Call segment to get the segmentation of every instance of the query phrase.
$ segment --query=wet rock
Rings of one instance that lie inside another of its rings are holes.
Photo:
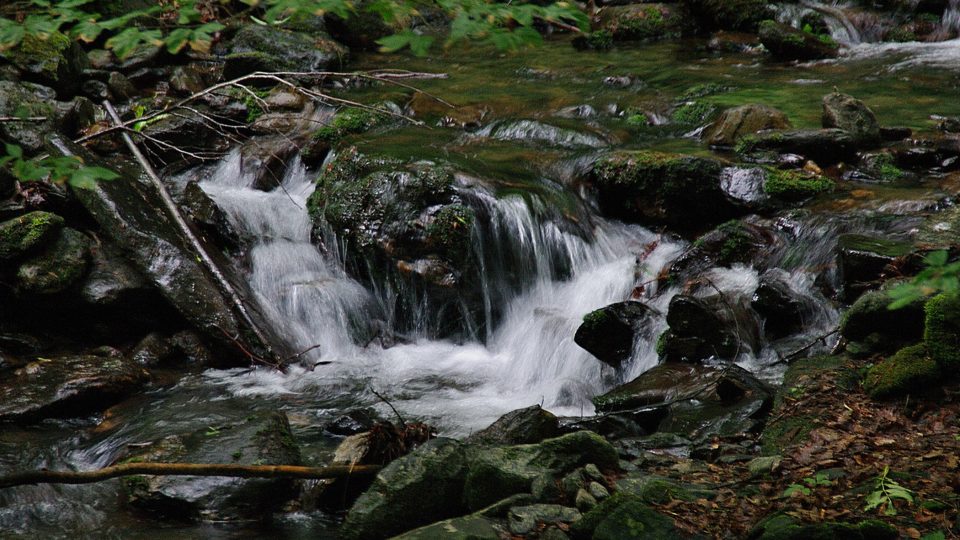
[[[868,152],[861,154],[861,158],[856,170],[852,171],[855,180],[871,182],[888,183],[902,181],[908,178],[908,173],[899,168],[895,163],[896,159],[892,154],[885,151],[878,152]]]
[[[720,176],[723,169],[721,162],[713,159],[651,151],[627,151],[608,154],[597,161],[591,173],[590,180],[598,192],[601,210],[607,215],[630,221],[665,223],[681,227],[701,226],[707,223],[725,221],[739,212],[736,206],[726,199],[721,188]]]
[[[777,109],[761,104],[748,104],[724,110],[714,123],[705,131],[703,139],[709,144],[713,146],[731,147],[736,144],[737,140],[746,135],[751,135],[763,130],[783,130],[792,127],[786,115]]]
[[[540,526],[564,523],[569,524],[579,520],[581,516],[580,512],[576,509],[553,504],[536,504],[538,505],[522,506],[511,508],[508,517],[509,531],[517,535],[526,535],[532,533]]]
[[[763,318],[763,325],[764,333],[769,337],[774,339],[787,336],[794,333],[802,328],[805,317],[810,311],[808,307],[794,290],[788,284],[784,273],[776,270],[769,270],[760,276],[760,282],[755,292],[750,306]]]
[[[258,344],[247,331],[241,331],[245,326],[236,319],[228,303],[183,242],[176,227],[161,209],[159,195],[150,184],[129,170],[121,169],[123,178],[110,182],[101,182],[92,190],[76,190],[75,197],[97,223],[102,234],[122,250],[124,256],[141,275],[150,282],[179,313],[212,341],[220,344],[228,350],[235,350],[235,344],[224,335],[243,335],[255,354],[266,355],[262,344]],[[246,359],[237,354],[223,358],[242,364]],[[82,155],[87,163],[96,163],[96,159],[89,155]],[[83,154],[83,149],[69,146],[71,151]]]
[[[947,117],[942,119],[938,122],[937,127],[939,130],[948,133],[960,133],[960,117]]]
[[[297,495],[296,483],[290,479],[251,479],[220,477],[195,477],[145,476],[124,477],[123,484],[129,505],[140,510],[177,520],[233,521],[237,520],[268,519],[270,514]],[[301,463],[300,452],[285,415],[277,412],[255,414],[245,420],[158,441],[144,452],[127,458],[144,461],[174,463],[222,463],[280,465],[297,465]]]
[[[373,410],[369,409],[358,409],[341,416],[324,426],[325,430],[335,435],[348,436],[357,434],[368,431],[378,420]]]
[[[60,231],[58,237],[48,248],[24,261],[17,272],[16,284],[19,292],[44,295],[63,292],[80,280],[89,268],[91,240],[83,234],[73,229],[65,228]]]
[[[15,371],[13,375],[0,381],[0,421],[30,422],[51,417],[73,417],[80,416],[106,408],[138,390],[146,380],[146,374],[134,363],[121,357],[85,355],[81,356],[60,356],[38,359]]]
[[[259,71],[287,71],[310,72],[326,71],[339,65],[346,59],[347,51],[342,46],[322,34],[309,35],[304,33],[287,31],[271,26],[249,24],[241,27],[230,43],[229,54],[225,57],[224,78],[231,79]]]
[[[502,532],[495,521],[480,515],[471,515],[463,517],[445,520],[396,536],[394,540],[433,540],[440,538],[451,540],[501,540]]]
[[[474,444],[503,445],[530,444],[540,442],[546,439],[558,436],[560,432],[558,417],[537,405],[523,409],[519,409],[505,414],[490,426],[466,438],[463,442]]]
[[[83,95],[98,103],[111,97],[108,86],[105,82],[91,79],[83,82],[81,86],[80,91]]]
[[[730,266],[737,263],[748,264],[760,263],[762,255],[780,244],[778,237],[765,226],[746,220],[731,220],[706,233],[695,240],[692,246],[670,265],[670,276],[672,281],[681,283],[695,278],[701,273],[713,266]]]
[[[815,35],[772,20],[765,20],[759,26],[759,35],[762,45],[776,58],[782,60],[796,60],[805,61],[836,57],[839,52],[839,46],[830,38],[825,39]]]
[[[225,213],[207,193],[201,188],[197,182],[189,182],[184,189],[180,203],[193,222],[204,239],[222,249],[234,253],[241,251],[247,244],[249,239],[239,233]]]
[[[673,297],[668,307],[667,320],[670,327],[659,339],[657,346],[658,353],[668,362],[694,362],[710,358],[733,358],[743,345],[734,329],[735,325],[729,324],[725,319],[737,314],[725,313],[727,309],[717,297],[708,302],[703,299],[681,294]]]
[[[169,339],[178,360],[197,366],[203,367],[216,365],[215,358],[213,354],[204,342],[200,335],[190,330],[184,330],[173,334]]]
[[[492,123],[473,133],[477,137],[488,137],[496,140],[525,142],[529,144],[543,144],[563,148],[598,148],[607,146],[608,142],[598,135],[555,126],[532,120],[518,120],[516,121],[500,121]]]
[[[766,386],[745,370],[733,364],[707,366],[677,363],[665,363],[652,368],[635,379],[593,399],[598,411],[605,412],[668,404],[673,405],[695,398],[702,406],[702,420],[723,415],[714,410],[709,407],[734,407],[759,401],[761,406],[773,396]],[[677,421],[668,415],[661,423],[660,430],[683,434],[679,429],[664,429]],[[750,414],[762,410],[758,405]]]
[[[131,81],[126,76],[119,72],[111,72],[107,81],[107,87],[112,97],[117,100],[124,101],[134,98],[138,93],[137,89]]]
[[[597,434],[585,431],[580,431],[542,442],[538,444],[503,447],[473,447],[467,449],[468,465],[463,498],[470,510],[480,509],[516,493],[530,493],[535,480],[546,473],[558,477],[591,462],[603,470],[617,470],[619,466],[617,452],[610,444]]]
[[[574,337],[576,343],[602,361],[616,368],[631,357],[636,335],[643,325],[649,322],[652,310],[643,303],[630,301],[613,304],[586,314]]]
[[[742,137],[736,145],[737,153],[748,158],[755,154],[771,153],[780,154],[784,153],[799,154],[824,166],[844,161],[851,162],[856,160],[857,140],[845,130],[833,129],[805,130],[766,131]]]
[[[96,108],[94,104],[88,99],[79,95],[69,102],[59,102],[56,106],[57,110],[56,119],[58,129],[63,133],[72,136],[76,136],[83,130],[89,127],[95,122]]]
[[[883,399],[927,393],[936,388],[942,377],[940,369],[935,360],[931,358],[925,344],[921,343],[900,350],[895,354],[870,368],[864,380],[864,389],[873,399]]]
[[[609,6],[600,11],[599,23],[595,29],[608,32],[615,41],[641,40],[655,40],[679,36],[682,28],[682,19],[676,11],[676,7],[669,4],[646,3],[621,6]]]
[[[848,95],[834,92],[825,96],[822,101],[822,128],[836,128],[844,130],[853,135],[858,144],[865,146],[874,146],[880,143],[881,137],[879,124],[873,111],[861,101]]]
[[[21,83],[9,81],[0,81],[0,116],[15,117],[25,113],[28,117],[47,118],[43,121],[5,122],[0,123],[0,139],[19,146],[29,155],[40,151],[43,147],[45,134],[53,130],[54,120],[56,111],[53,102],[54,95],[52,90],[27,83]]]
[[[887,268],[896,263],[897,259],[912,252],[913,246],[908,242],[856,234],[843,234],[838,239],[837,249],[838,257],[838,265],[844,298],[848,301],[853,301],[866,289],[876,285],[886,275],[896,275],[896,271]]]
[[[372,486],[357,499],[346,518],[341,534],[346,539],[363,539],[386,538],[420,526],[463,514],[466,510],[462,497],[467,468],[466,455],[462,444],[454,440],[438,438],[426,443],[411,453],[392,462],[378,474]]]
[[[0,223],[0,260],[10,260],[19,258],[32,251],[39,249],[55,240],[65,221],[58,215],[42,211],[35,211]]]
[[[24,78],[54,88],[59,96],[67,99],[75,93],[82,78],[82,73],[89,63],[83,50],[76,42],[60,32],[55,31],[42,38],[32,34],[27,34],[18,45],[11,49],[0,52],[0,58],[4,58],[20,70]]]
[[[760,44],[759,40],[755,34],[749,33],[721,31],[714,33],[707,45],[707,49],[715,52],[738,53],[747,53],[755,51]]]
[[[109,308],[121,311],[126,308],[128,313],[155,303],[155,292],[137,271],[132,268],[112,246],[101,244],[92,249],[93,257],[91,269],[80,289],[80,296],[85,303],[95,306]]]
[[[184,160],[189,161],[197,159],[181,151],[203,154],[226,143],[209,123],[200,114],[180,115],[169,115],[149,124],[143,131],[156,141],[147,140],[143,143],[149,147],[154,154],[167,163]],[[202,114],[209,115],[210,111],[204,106],[199,105],[194,108]]]
[[[174,353],[174,348],[166,338],[158,333],[154,332],[147,335],[136,345],[130,355],[131,360],[141,366],[148,368],[153,368],[161,365],[172,357]]]

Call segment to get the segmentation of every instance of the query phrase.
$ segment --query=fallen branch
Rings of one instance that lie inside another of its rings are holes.
[[[83,484],[100,482],[109,479],[133,475],[182,476],[217,476],[247,478],[298,478],[305,479],[344,478],[354,476],[367,476],[376,474],[382,467],[374,465],[362,465],[358,466],[338,465],[323,467],[311,467],[284,465],[197,464],[187,463],[162,463],[138,462],[117,465],[91,471],[60,471],[42,470],[18,473],[0,477],[0,489],[23,485],[48,484]]]
[[[826,346],[826,339],[838,333],[840,328],[835,328],[835,329],[817,337],[806,345],[786,355],[781,355],[777,352],[779,359],[774,365],[781,363],[789,363],[819,343],[821,343]]]
[[[167,212],[204,267],[233,306],[239,315],[270,355],[275,355],[271,346],[271,342],[262,331],[250,315],[240,295],[219,269],[185,219],[161,180],[128,133],[124,129],[121,136],[128,148],[145,172],[151,183],[157,191]],[[103,104],[109,116],[118,127],[122,126],[121,120],[113,106],[109,101],[104,101]],[[264,359],[264,363],[276,368],[281,366],[280,360],[275,358],[273,362]]]
[[[0,122],[6,123],[7,122],[42,122],[47,120],[47,117],[28,117],[6,116],[0,116]]]

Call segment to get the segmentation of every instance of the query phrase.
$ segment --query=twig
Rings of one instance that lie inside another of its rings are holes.
[[[335,465],[324,467],[310,467],[286,465],[199,464],[189,463],[166,463],[137,462],[121,464],[91,471],[60,471],[42,470],[11,474],[0,478],[0,489],[23,485],[46,484],[83,484],[100,482],[109,479],[133,475],[186,476],[220,476],[246,478],[301,478],[308,479],[331,478],[344,478],[352,476],[366,476],[376,474],[382,467],[375,465],[350,466],[346,465]]]
[[[407,424],[404,418],[400,414],[397,409],[393,406],[391,402],[384,397],[371,387],[370,386],[370,391],[378,398],[382,401],[389,407],[390,407],[400,422],[401,426],[405,425]]]
[[[240,296],[219,269],[180,212],[176,204],[164,186],[162,181],[127,132],[123,131],[122,136],[127,147],[144,170],[160,197],[168,214],[172,217],[177,227],[191,247],[200,261],[220,288],[222,293],[227,297],[243,320],[269,354],[274,355],[270,342],[262,332],[258,325],[249,314]],[[123,124],[109,100],[102,103],[115,124]],[[273,365],[280,365],[279,361]]]
[[[781,363],[789,363],[797,357],[810,349],[818,343],[822,343],[826,346],[826,338],[836,334],[839,332],[839,327],[831,331],[816,338],[806,345],[786,355],[782,355],[778,352],[779,360],[772,365],[775,365]]]
[[[6,116],[0,116],[0,122],[39,122],[46,121],[48,117],[28,117]]]

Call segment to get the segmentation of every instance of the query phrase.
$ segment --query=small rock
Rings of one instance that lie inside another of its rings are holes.
[[[606,487],[596,481],[591,481],[588,485],[587,489],[591,496],[595,498],[597,501],[601,501],[608,497],[610,494]]]
[[[597,499],[586,490],[582,488],[577,491],[574,504],[577,509],[583,513],[587,512],[596,506],[598,503]]]
[[[785,114],[777,109],[761,104],[748,104],[724,110],[714,123],[704,132],[704,141],[713,146],[725,146],[732,147],[741,136],[753,134],[759,131],[771,129],[776,130],[788,129],[792,126]]]
[[[508,514],[509,530],[514,534],[524,535],[533,532],[539,525],[544,524],[572,523],[580,519],[581,513],[576,509],[559,505],[543,504],[512,508]]]
[[[629,301],[612,304],[584,315],[583,322],[578,328],[574,337],[575,343],[589,352],[603,362],[616,368],[631,357],[636,335],[643,325],[649,322],[653,312],[648,306],[640,302]]]
[[[91,240],[80,232],[68,228],[60,231],[58,238],[44,251],[24,261],[17,272],[17,287],[20,292],[38,294],[53,294],[62,292],[80,280],[89,268]]]
[[[824,96],[822,103],[823,110],[822,119],[822,127],[827,128],[838,128],[851,133],[858,142],[865,146],[872,146],[878,144],[881,139],[880,126],[873,111],[861,101],[845,94],[835,92]]]
[[[119,72],[111,72],[107,82],[107,86],[112,96],[117,100],[124,101],[131,99],[137,95],[137,90],[133,83],[125,76]]]
[[[9,260],[18,258],[55,240],[64,223],[64,219],[55,214],[41,211],[35,211],[0,223],[0,260]]]
[[[764,456],[755,458],[748,463],[748,469],[753,477],[761,476],[777,470],[782,460],[782,456],[777,455],[773,456]]]
[[[555,415],[543,409],[538,404],[530,407],[513,411],[504,415],[490,426],[472,435],[463,441],[467,443],[478,444],[508,445],[538,443],[545,439],[556,437],[560,434],[559,421]]]

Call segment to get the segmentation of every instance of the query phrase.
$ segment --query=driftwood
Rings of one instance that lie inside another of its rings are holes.
[[[187,463],[161,463],[137,462],[117,465],[91,471],[61,471],[41,470],[0,476],[0,489],[23,485],[44,484],[80,484],[95,483],[114,478],[133,475],[181,476],[217,476],[247,478],[285,478],[318,479],[345,478],[355,476],[370,476],[376,474],[382,467],[375,465],[335,465],[324,467],[311,467],[284,465],[197,464]]]
[[[282,363],[276,356],[269,340],[250,315],[240,295],[219,269],[185,219],[161,180],[128,133],[123,131],[122,137],[127,147],[146,173],[150,181],[161,197],[165,210],[173,219],[180,232],[195,252],[195,254],[226,297],[234,307],[237,313],[255,335],[262,345],[273,358],[265,359],[247,352],[252,359],[277,368],[282,368]],[[110,101],[104,101],[103,105],[116,126],[124,125]]]

